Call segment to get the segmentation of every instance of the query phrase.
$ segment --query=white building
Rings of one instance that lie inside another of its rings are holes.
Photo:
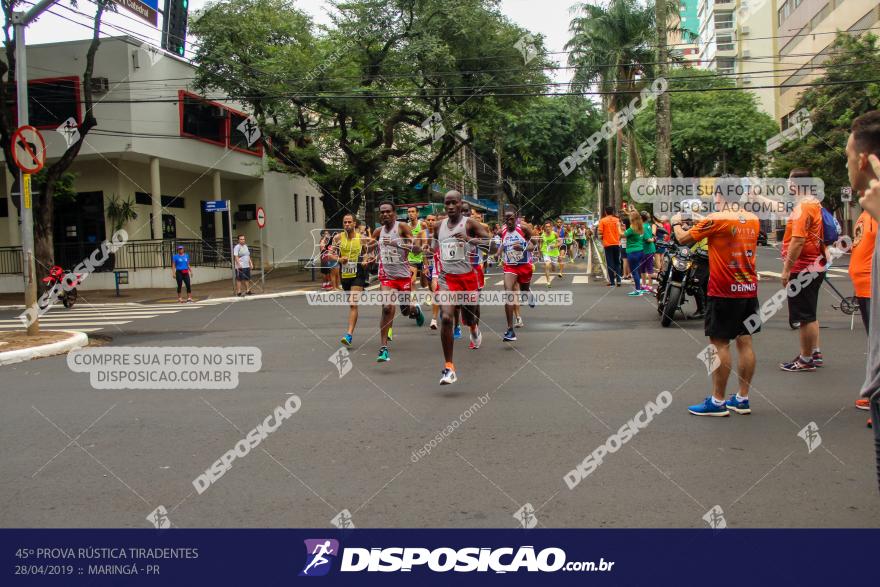
[[[775,37],[776,0],[699,0],[697,13],[700,22],[699,43],[699,61],[701,66],[727,76],[740,87],[753,93],[758,98],[758,105],[765,113],[775,116],[775,90],[770,86],[774,86]]]
[[[55,203],[54,233],[57,263],[68,269],[83,259],[114,231],[106,212],[110,200],[134,201],[138,217],[124,226],[131,242],[116,257],[116,269],[128,269],[130,287],[168,287],[168,261],[175,243],[183,241],[197,267],[195,276],[200,282],[228,278],[229,231],[227,213],[204,213],[201,203],[211,200],[231,200],[233,234],[244,233],[255,253],[264,245],[266,266],[288,266],[313,255],[313,233],[325,225],[318,186],[306,178],[267,171],[266,158],[257,144],[249,148],[246,136],[236,129],[247,117],[229,102],[201,99],[192,86],[194,67],[172,55],[150,49],[131,37],[104,38],[96,55],[93,85],[96,91],[94,113],[99,125],[88,134],[82,149],[69,171],[75,173],[75,201]],[[81,86],[88,40],[27,47],[31,124],[41,129],[47,144],[48,164],[59,157],[66,148],[65,137],[55,129],[71,116],[80,124],[84,114]],[[0,173],[0,291],[21,291],[20,256],[20,229],[16,208],[10,201],[13,177]],[[84,285],[84,289],[113,288],[113,273],[94,274]],[[265,210],[267,221],[262,240],[254,215],[259,206]]]

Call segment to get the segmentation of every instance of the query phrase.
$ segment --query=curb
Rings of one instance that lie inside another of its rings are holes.
[[[12,351],[0,352],[0,366],[22,362],[38,358],[51,356],[68,352],[88,345],[88,336],[84,332],[68,330],[60,330],[60,332],[65,332],[72,335],[68,339],[40,346]]]

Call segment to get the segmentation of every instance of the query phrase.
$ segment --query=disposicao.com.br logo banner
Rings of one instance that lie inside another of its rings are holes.
[[[439,573],[483,573],[552,572],[563,571],[590,572],[611,572],[615,563],[601,558],[597,561],[567,561],[566,551],[557,547],[537,548],[528,545],[513,547],[484,547],[476,546],[456,548],[448,547],[427,548],[423,547],[350,547],[341,549],[338,540],[324,538],[305,540],[306,562],[299,576],[326,576],[333,568],[335,559],[340,558],[338,571],[342,573],[390,573],[420,571]]]

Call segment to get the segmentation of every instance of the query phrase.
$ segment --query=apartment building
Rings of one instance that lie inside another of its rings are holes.
[[[837,31],[846,31],[858,35],[872,29],[877,33],[880,19],[880,4],[875,0],[777,0],[775,33],[778,37],[777,82],[781,87],[776,90],[776,107],[774,115],[785,127],[795,108],[796,101],[805,88],[801,84],[808,83],[823,74],[825,70],[817,67],[827,60]]]
[[[775,104],[776,94],[773,88],[775,72],[775,7],[777,0],[699,0],[697,11],[700,24],[698,44],[700,66],[726,76],[735,81],[739,87],[750,91],[756,96],[760,110],[775,116]]]

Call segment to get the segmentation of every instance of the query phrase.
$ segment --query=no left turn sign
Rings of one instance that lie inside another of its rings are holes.
[[[44,167],[46,156],[46,144],[40,132],[33,126],[26,125],[18,128],[12,136],[12,152],[13,160],[17,167],[25,173],[34,174],[40,171]]]

